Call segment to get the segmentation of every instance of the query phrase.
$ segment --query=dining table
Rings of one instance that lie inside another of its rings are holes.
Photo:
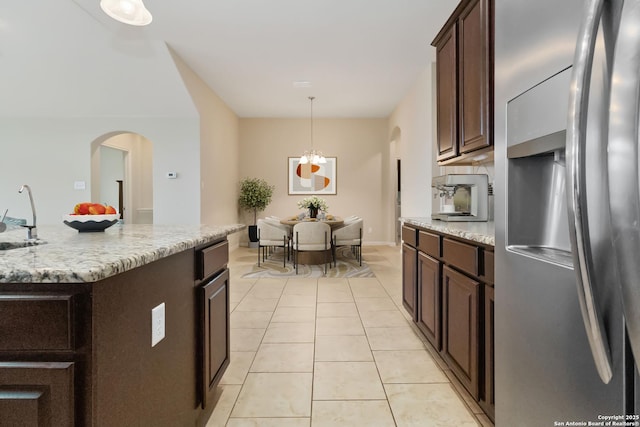
[[[292,226],[301,222],[322,222],[327,224],[333,229],[338,227],[344,225],[344,221],[341,217],[332,216],[323,219],[315,218],[307,218],[307,217],[300,219],[296,216],[290,216],[292,217],[287,217],[280,220],[280,223],[285,225]]]

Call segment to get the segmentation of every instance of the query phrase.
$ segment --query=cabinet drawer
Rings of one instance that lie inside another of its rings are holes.
[[[413,247],[417,247],[417,234],[418,230],[414,228],[405,226],[403,226],[402,229],[402,239],[404,243]]]
[[[478,254],[479,248],[471,245],[445,238],[443,240],[443,259],[448,263],[472,275],[477,276],[479,275],[478,266]]]
[[[0,350],[32,351],[63,350],[73,350],[75,346],[73,330],[73,295],[57,294],[46,295],[40,294],[1,294],[0,299]]]
[[[74,395],[74,363],[70,362],[0,362],[0,426],[50,426],[71,427],[75,426],[74,417],[75,408]]]
[[[226,240],[201,250],[198,250],[196,254],[197,260],[197,279],[203,279],[224,268],[225,268],[228,262],[228,242]]]
[[[424,231],[419,231],[418,236],[418,249],[423,252],[433,257],[438,258],[441,256],[440,249],[440,236]]]
[[[484,276],[485,280],[489,283],[494,283],[494,252],[484,251]]]

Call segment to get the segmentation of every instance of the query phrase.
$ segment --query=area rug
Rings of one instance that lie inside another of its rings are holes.
[[[339,247],[336,251],[336,264],[335,268],[331,263],[331,268],[327,268],[327,274],[324,273],[324,264],[314,265],[307,265],[299,264],[297,276],[292,260],[288,261],[283,268],[283,251],[279,250],[271,255],[268,259],[261,263],[259,268],[257,262],[252,266],[250,271],[242,276],[244,278],[264,278],[311,277],[351,278],[362,277],[376,277],[363,258],[362,267],[349,247]]]

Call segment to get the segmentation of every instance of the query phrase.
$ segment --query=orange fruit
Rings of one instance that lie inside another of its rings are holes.
[[[89,207],[93,204],[89,202],[82,202],[84,203],[79,203],[75,205],[74,209],[74,213],[80,215],[85,215],[89,214]]]
[[[89,214],[94,215],[100,215],[105,214],[106,209],[105,206],[99,203],[94,203],[89,206],[88,210]]]

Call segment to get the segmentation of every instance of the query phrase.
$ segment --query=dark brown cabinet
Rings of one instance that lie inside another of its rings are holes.
[[[214,406],[212,393],[229,363],[229,297],[228,244],[226,239],[201,247],[188,249],[92,283],[0,283],[0,425],[45,427],[150,425],[157,426],[205,426]],[[151,311],[162,303],[166,308],[164,338],[152,345]]]
[[[201,407],[210,409],[212,406],[216,387],[230,363],[230,341],[229,279],[228,260],[228,242],[224,241],[213,245],[197,248],[196,253],[197,265],[196,269],[197,283],[198,305],[200,314],[198,348],[199,370],[198,374],[199,396]]]
[[[443,345],[442,352],[443,356],[460,381],[475,399],[479,399],[479,361],[480,351],[479,347],[480,339],[480,283],[446,266],[443,269]]]
[[[481,149],[489,150],[493,143],[492,136],[493,116],[493,35],[492,0],[463,0],[458,6],[432,43],[436,48],[437,74],[437,133],[438,163],[444,164],[468,162]]]
[[[428,230],[403,225],[403,302],[408,311],[414,315],[414,320],[418,328],[433,347],[437,350],[456,377],[483,409],[489,418],[494,419],[495,407],[494,378],[494,350],[493,325],[494,299],[493,295],[494,257],[493,247],[476,243],[434,230]],[[414,297],[413,303],[405,301]]]
[[[438,161],[444,161],[458,156],[458,137],[457,68],[457,24],[455,23],[443,34],[436,47],[437,99],[437,135]]]
[[[212,401],[215,389],[230,362],[229,329],[229,270],[223,270],[223,272],[216,276],[209,282],[198,289],[201,294],[202,332],[202,356],[201,360],[202,380],[202,408]]]
[[[74,414],[74,363],[68,362],[0,362],[0,415],[0,426],[22,426],[26,427],[57,426],[66,427],[75,425]]]
[[[441,263],[422,252],[418,252],[418,298],[417,325],[434,348],[439,351],[441,348],[441,292],[440,269]]]
[[[402,295],[402,299],[403,305],[410,314],[415,321],[417,314],[416,310],[417,290],[417,249],[404,243],[402,247],[403,276],[402,281],[403,286]]]

